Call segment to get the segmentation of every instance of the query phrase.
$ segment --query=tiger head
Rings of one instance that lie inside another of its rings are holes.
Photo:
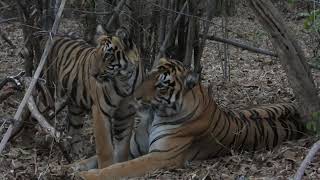
[[[151,71],[147,78],[139,87],[134,93],[136,107],[149,105],[157,114],[162,115],[172,115],[179,112],[182,108],[184,95],[195,86],[199,83],[199,77],[194,73],[178,61],[170,59],[161,58],[157,67]]]
[[[139,64],[140,60],[138,49],[131,39],[127,37],[128,32],[125,32],[125,29],[119,29],[114,36],[109,36],[100,24],[97,28],[96,40],[97,48],[97,56],[95,65],[92,68],[92,75],[100,82],[108,81],[117,78],[127,80],[132,74],[136,69]]]

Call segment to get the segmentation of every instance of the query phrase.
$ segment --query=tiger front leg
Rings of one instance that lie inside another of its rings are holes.
[[[135,109],[130,105],[128,98],[123,100],[122,101],[119,106],[119,108],[115,111],[113,125],[112,129],[113,131],[114,155],[114,163],[116,163],[126,161],[129,159],[130,140],[132,133],[133,128],[135,113]]]
[[[116,179],[132,177],[141,176],[147,173],[158,169],[165,168],[170,168],[181,167],[184,162],[184,155],[182,154],[176,156],[172,153],[168,152],[154,152],[129,161],[114,164],[106,168],[80,172],[79,174],[83,179],[88,180],[103,180]]]
[[[193,139],[192,137],[169,137],[160,139],[153,144],[150,148],[148,154],[139,157],[135,159],[120,163],[117,163],[103,169],[88,171],[80,172],[79,175],[83,178],[87,180],[95,180],[118,179],[128,177],[132,177],[141,176],[147,173],[158,169],[165,168],[172,168],[179,167],[183,166],[185,162],[185,158],[188,154],[189,148],[192,143]]]
[[[111,135],[111,127],[110,123],[111,119],[105,114],[101,110],[98,105],[93,105],[92,109],[93,127],[95,138],[96,148],[96,152],[98,163],[98,168],[103,168],[113,164],[113,149]]]

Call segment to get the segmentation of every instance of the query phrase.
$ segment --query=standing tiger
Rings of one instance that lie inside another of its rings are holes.
[[[80,172],[80,175],[87,180],[108,179],[126,177],[138,176],[160,168],[175,168],[183,166],[186,161],[201,160],[228,154],[231,149],[236,150],[246,150],[251,151],[265,148],[270,149],[287,140],[292,140],[301,137],[303,131],[303,127],[299,120],[299,115],[294,105],[290,104],[281,104],[269,105],[248,109],[236,111],[223,111],[215,102],[210,91],[201,85],[194,74],[177,61],[164,59],[161,59],[158,65],[135,92],[138,121],[136,125],[136,131],[133,133],[130,146],[130,153],[134,159],[129,161],[115,164],[103,169]]]
[[[70,102],[68,105],[68,116],[71,134],[77,134],[78,129],[82,127],[83,121],[83,115],[87,112],[91,112],[93,121],[96,144],[96,148],[99,167],[104,167],[113,163],[113,153],[112,138],[118,139],[115,146],[116,150],[120,148],[121,152],[116,153],[115,161],[119,161],[127,159],[127,157],[117,157],[126,155],[125,148],[129,151],[127,146],[131,131],[125,122],[129,120],[134,113],[126,109],[119,109],[119,103],[125,96],[130,96],[143,79],[143,70],[138,51],[135,44],[131,40],[125,36],[121,36],[119,32],[113,36],[107,35],[100,25],[97,28],[97,46],[92,46],[82,40],[58,36],[54,37],[52,48],[48,56],[48,63],[46,75],[53,94],[57,97],[68,97]],[[83,140],[74,138],[72,139],[80,142]],[[111,132],[112,126],[117,130]],[[117,111],[117,117],[114,116]],[[120,141],[128,141],[127,143]]]

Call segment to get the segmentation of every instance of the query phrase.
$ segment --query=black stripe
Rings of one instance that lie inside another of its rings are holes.
[[[221,143],[225,142],[224,141],[224,140],[229,133],[230,129],[230,126],[231,124],[228,116],[226,116],[225,121],[229,122],[228,123],[228,128],[227,126],[226,131],[222,138],[220,140]]]
[[[195,154],[194,154],[190,160],[191,161],[195,160],[201,151],[199,148]]]
[[[241,143],[240,144],[239,150],[242,150],[245,146],[245,142],[247,141],[248,133],[250,126],[250,122],[246,121],[241,120],[245,123],[241,128],[241,132],[244,128],[245,130],[245,135],[242,133],[241,134],[242,137],[244,135],[244,137]],[[238,119],[236,120],[240,120],[242,119]]]
[[[274,136],[273,143],[273,147],[275,147],[278,143],[278,134],[276,126],[275,128],[275,124],[271,119],[267,119],[267,121],[273,132]]]
[[[252,127],[254,128],[254,141],[252,149],[254,152],[256,150],[257,146],[259,143],[258,143],[260,140],[258,138],[257,128]]]
[[[103,92],[104,99],[105,103],[113,108],[117,108],[118,107],[110,102],[112,101],[109,95],[108,89],[110,88],[104,87]]]
[[[170,133],[162,134],[153,139],[149,145],[150,146],[154,143],[160,139],[161,139],[167,136],[174,135],[177,133],[171,133],[173,132]]]
[[[218,118],[216,119],[216,123],[213,128],[211,132],[213,133],[215,130],[217,126],[220,121],[221,117],[220,119],[222,112],[221,111],[217,111],[219,112]],[[217,109],[218,109],[218,108],[217,107]]]
[[[225,127],[226,123],[226,121],[227,120],[223,119],[223,125],[221,129],[216,135],[216,137],[220,136],[220,135],[223,131]],[[223,115],[222,118],[225,118],[225,115]]]

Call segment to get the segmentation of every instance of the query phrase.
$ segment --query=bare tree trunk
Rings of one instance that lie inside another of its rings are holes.
[[[83,22],[81,23],[85,26],[85,30],[84,35],[86,41],[93,43],[95,34],[96,34],[97,19],[97,15],[93,13],[89,13],[84,16],[86,17],[82,20]],[[95,5],[95,0],[88,0],[86,5],[86,9],[88,9],[90,11],[95,11],[96,3]]]
[[[147,33],[148,38],[148,42],[151,42],[151,46],[148,46],[152,49],[150,50],[149,51],[150,55],[148,59],[148,66],[144,66],[149,70],[151,70],[153,64],[156,57],[156,53],[158,52],[159,46],[157,42],[158,33],[158,29],[159,25],[158,26],[159,18],[159,13],[156,8],[157,7],[152,6],[150,7],[152,10],[151,19],[150,26],[151,24],[150,30],[148,35]],[[146,64],[147,59],[144,60],[145,64]],[[157,0],[155,0],[155,3],[157,3]],[[171,24],[173,24],[173,19]]]
[[[271,37],[273,44],[277,50],[280,58],[280,61],[287,75],[290,84],[295,94],[299,101],[301,106],[299,106],[302,113],[305,117],[310,117],[312,112],[319,111],[320,107],[320,101],[313,79],[310,69],[307,63],[303,52],[292,34],[289,30],[284,24],[284,22],[281,16],[278,11],[269,0],[247,0],[249,5],[257,16],[260,22],[264,27],[271,35]]]
[[[188,3],[187,4],[187,0],[183,5],[181,9],[180,8],[180,12],[176,18],[173,24],[169,29],[166,35],[164,42],[161,44],[159,53],[158,54],[153,65],[153,67],[157,65],[159,61],[160,58],[164,56],[167,51],[168,45],[171,38],[174,32],[177,28],[178,24],[183,16],[182,13],[184,13]]]
[[[192,60],[193,48],[195,33],[195,24],[196,19],[193,17],[189,17],[188,22],[187,33],[188,31],[187,35],[186,48],[184,60],[184,64],[189,67],[191,66]],[[189,13],[187,14],[196,15],[194,14],[196,11],[196,3],[194,3],[189,0],[188,0],[189,8]]]
[[[20,20],[24,25],[22,26],[24,39],[25,43],[24,47],[20,54],[24,59],[24,67],[26,74],[26,76],[32,76],[32,73],[34,65],[33,63],[37,64],[40,59],[41,53],[39,42],[38,43],[37,38],[34,37],[34,33],[40,29],[41,25],[39,21],[38,20],[41,16],[42,10],[42,6],[41,1],[34,1],[32,2],[24,0],[17,0],[17,4],[18,4],[17,8],[19,13],[20,19]],[[31,6],[33,3],[34,7]],[[37,13],[32,13],[35,12]]]
[[[47,31],[51,29],[55,18],[55,12],[58,10],[55,10],[56,6],[57,8],[60,0],[46,0],[42,0],[42,14],[43,12],[42,21],[42,27]],[[57,1],[57,3],[55,2]]]
[[[186,24],[186,17],[182,16],[182,17],[179,24],[177,31],[177,36],[178,40],[177,45],[178,46],[174,57],[173,58],[178,60],[183,61],[184,55],[185,57],[186,46],[186,42],[187,34],[186,29],[187,31]],[[182,0],[180,0],[180,4],[178,4],[178,7],[181,7],[183,5],[184,1]]]
[[[167,24],[167,12],[164,10],[160,10],[160,19],[159,30],[158,43],[161,44],[163,43],[165,37]],[[168,8],[168,0],[160,0],[161,6],[163,8]]]
[[[200,39],[200,33],[199,35],[200,27],[199,21],[197,24],[196,37],[197,43],[194,50],[194,70],[195,72],[200,74],[201,76],[201,71],[202,69],[200,61],[201,61],[201,57],[203,53],[205,45],[206,45],[206,41],[209,30],[210,24],[209,26],[209,22],[204,22],[203,36],[202,37],[201,42]],[[207,20],[210,21],[212,20],[214,13],[214,8],[213,3],[215,3],[215,1],[209,0],[207,0],[206,4],[204,4],[204,5],[206,12]]]

